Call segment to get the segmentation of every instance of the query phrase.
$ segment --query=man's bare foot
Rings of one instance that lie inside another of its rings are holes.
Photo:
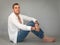
[[[51,37],[44,36],[43,41],[46,42],[56,42],[56,39]]]

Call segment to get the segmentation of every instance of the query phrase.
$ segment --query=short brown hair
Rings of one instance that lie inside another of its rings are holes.
[[[20,5],[18,3],[14,3],[12,6],[13,9],[15,5]]]

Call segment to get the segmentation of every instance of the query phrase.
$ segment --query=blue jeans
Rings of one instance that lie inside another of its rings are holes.
[[[18,33],[17,40],[17,42],[22,42],[26,37],[30,31],[27,31],[21,29]],[[41,28],[39,32],[35,31],[36,30],[31,31],[33,33],[37,36],[42,39],[44,37],[44,33],[42,29]],[[33,21],[29,21],[31,22],[27,23],[28,26],[34,26],[35,25]]]

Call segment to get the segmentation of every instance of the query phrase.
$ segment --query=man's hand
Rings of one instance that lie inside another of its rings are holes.
[[[40,27],[38,21],[35,21],[35,26],[30,28],[32,29],[30,30],[34,30],[38,32],[40,31]]]
[[[35,27],[31,27],[31,30],[36,30]]]
[[[40,30],[40,26],[37,24],[35,24],[35,30],[39,32]]]
[[[39,22],[37,21],[35,21],[35,27],[36,31],[38,31],[39,33],[40,29]]]

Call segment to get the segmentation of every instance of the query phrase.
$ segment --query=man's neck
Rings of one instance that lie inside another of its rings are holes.
[[[19,14],[15,13],[16,16],[19,16]]]

